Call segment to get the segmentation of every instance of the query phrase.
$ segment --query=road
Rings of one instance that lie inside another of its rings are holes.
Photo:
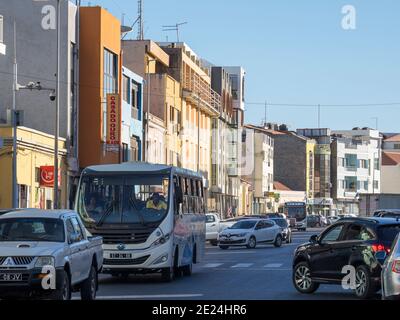
[[[205,258],[202,263],[194,266],[192,276],[179,278],[171,283],[164,283],[160,281],[159,275],[132,276],[127,279],[114,278],[107,275],[100,275],[100,289],[98,293],[98,299],[144,299],[149,300],[153,299],[170,300],[184,299],[189,300],[246,300],[250,299],[271,300],[284,300],[317,299],[332,300],[340,299],[345,300],[354,298],[351,291],[347,291],[338,286],[322,285],[314,295],[302,295],[293,288],[291,277],[291,266],[293,252],[298,245],[307,241],[312,234],[318,233],[319,229],[305,232],[294,232],[293,243],[284,245],[280,248],[276,248],[270,245],[260,246],[252,250],[244,248],[235,248],[227,250],[222,250],[217,247],[207,245]]]

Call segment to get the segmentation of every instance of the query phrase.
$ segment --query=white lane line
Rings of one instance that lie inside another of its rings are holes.
[[[252,263],[239,263],[230,267],[233,268],[247,268],[252,266],[254,264]]]
[[[123,300],[142,299],[154,299],[175,298],[188,298],[201,297],[204,295],[202,294],[159,294],[157,295],[122,295],[98,296],[97,295],[96,300]],[[80,300],[80,298],[78,297],[73,297],[72,301],[73,300]]]
[[[280,263],[272,263],[265,265],[264,268],[279,268],[284,264]]]
[[[205,268],[215,268],[220,266],[224,263],[208,263],[202,266]]]

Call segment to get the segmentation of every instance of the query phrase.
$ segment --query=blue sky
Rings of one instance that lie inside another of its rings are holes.
[[[247,71],[246,98],[246,122],[260,124],[264,115],[264,106],[251,103],[293,104],[298,106],[269,106],[267,110],[268,121],[288,124],[291,129],[303,127],[316,127],[318,123],[317,107],[302,107],[297,105],[338,105],[400,103],[400,0],[250,0],[246,1],[232,0],[144,0],[145,18],[145,37],[158,41],[176,40],[175,32],[164,33],[161,26],[187,21],[187,25],[182,27],[180,37],[202,57],[217,65],[242,65]],[[349,107],[321,107],[321,126],[336,129],[347,129],[358,126],[375,127],[375,117],[379,117],[379,129],[389,132],[400,131],[400,104],[392,106]],[[137,0],[90,0],[91,5],[100,4],[119,18],[125,13],[125,24],[131,24],[137,17]],[[356,30],[342,30],[341,23],[343,16],[341,12],[344,5],[354,5],[357,15]]]

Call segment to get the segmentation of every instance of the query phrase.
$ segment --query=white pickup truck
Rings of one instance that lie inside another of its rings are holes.
[[[85,230],[79,216],[75,212],[67,210],[55,210],[49,211],[33,209],[13,211],[0,215],[0,299],[15,298],[27,298],[46,297],[59,300],[71,300],[71,292],[80,291],[82,300],[95,300],[98,287],[98,272],[102,270],[103,260],[102,237],[87,237]]]
[[[226,220],[222,220],[220,219],[218,214],[216,213],[207,213],[206,216],[206,241],[209,241],[212,245],[216,246],[218,243],[218,234],[225,229],[231,226],[238,221],[239,218],[231,218]]]

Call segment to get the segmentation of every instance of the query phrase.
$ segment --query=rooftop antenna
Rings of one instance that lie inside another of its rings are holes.
[[[180,26],[187,24],[189,23],[187,22],[184,22],[180,23],[176,23],[175,25],[163,26],[163,31],[165,32],[172,31],[176,31],[177,39],[178,44],[180,41],[179,36],[179,32]]]
[[[138,27],[138,31],[137,40],[144,40],[144,32],[143,15],[143,0],[138,0],[138,22],[139,26]]]

